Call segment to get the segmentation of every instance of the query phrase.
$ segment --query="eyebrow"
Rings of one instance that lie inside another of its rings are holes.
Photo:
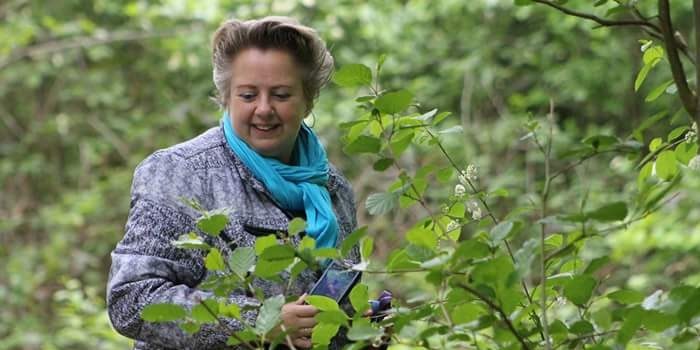
[[[234,86],[234,89],[241,89],[243,88],[256,89],[259,87],[258,86],[250,84],[242,84]],[[287,88],[292,89],[293,87],[294,86],[290,85],[280,84],[282,85],[277,85],[270,87],[273,89],[283,88]]]

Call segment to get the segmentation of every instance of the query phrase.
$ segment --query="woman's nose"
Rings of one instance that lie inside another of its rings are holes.
[[[256,107],[256,113],[257,115],[266,117],[274,113],[274,110],[270,100],[269,97],[263,96],[261,96]]]

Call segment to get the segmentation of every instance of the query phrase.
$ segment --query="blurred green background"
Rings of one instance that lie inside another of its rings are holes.
[[[245,19],[274,14],[292,16],[318,30],[333,52],[337,66],[360,62],[373,67],[381,53],[388,56],[381,79],[383,87],[411,89],[426,111],[433,108],[453,112],[449,123],[464,125],[464,134],[445,140],[456,160],[479,165],[483,187],[512,189],[511,198],[495,204],[496,210],[505,210],[527,201],[537,175],[521,126],[529,115],[544,116],[554,102],[556,119],[555,142],[564,147],[592,134],[604,133],[627,137],[640,121],[662,109],[673,113],[680,108],[676,96],[664,96],[653,104],[643,103],[648,90],[671,77],[666,66],[653,72],[639,94],[633,91],[634,78],[641,65],[640,31],[632,28],[601,28],[542,6],[516,7],[512,0],[252,1],[5,0],[0,2],[0,305],[0,349],[124,349],[131,343],[111,329],[104,307],[105,285],[110,262],[109,253],[121,237],[128,210],[131,176],[136,165],[154,150],[184,141],[217,124],[220,114],[210,97],[214,95],[210,59],[210,36],[221,21],[231,17]],[[680,283],[699,284],[700,210],[697,205],[698,177],[686,177],[682,192],[661,211],[626,229],[590,243],[587,254],[612,256],[607,280],[651,293]],[[381,261],[413,223],[418,207],[384,217],[370,217],[363,204],[368,194],[386,188],[396,174],[373,173],[370,159],[350,157],[342,153],[338,124],[358,116],[353,98],[363,92],[343,90],[332,84],[323,91],[315,109],[315,126],[327,147],[330,158],[352,181],[358,201],[358,219],[375,234],[377,259]],[[635,191],[634,160],[618,156],[598,159],[568,175],[552,198],[553,206],[566,210],[589,192],[591,204],[625,198]],[[367,277],[374,288],[390,288],[406,299],[421,297],[420,277],[408,283],[409,276],[377,280]],[[691,1],[673,2],[676,27],[692,29]],[[402,160],[414,168],[429,163],[436,156],[415,150]],[[645,133],[645,141],[673,129],[669,118]],[[605,14],[609,7],[592,8],[589,1],[571,1],[567,5]],[[438,195],[449,196],[452,186],[430,190]],[[676,117],[675,124],[688,124],[686,119]]]

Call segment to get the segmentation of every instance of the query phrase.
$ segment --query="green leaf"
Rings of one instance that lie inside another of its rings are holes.
[[[260,257],[262,259],[271,261],[278,260],[285,260],[292,259],[295,255],[295,249],[288,245],[275,245],[266,248],[262,253]]]
[[[381,148],[381,140],[375,137],[364,135],[359,135],[356,139],[344,147],[344,152],[350,155],[354,154],[367,153],[378,153]]]
[[[171,242],[175,247],[183,249],[194,249],[207,250],[211,248],[208,244],[203,241],[196,233],[192,232],[186,234],[180,235],[176,241]]]
[[[255,254],[259,256],[261,255],[266,248],[278,245],[278,241],[276,237],[277,236],[273,234],[261,237],[257,237],[255,243]]]
[[[233,346],[240,344],[240,339],[244,342],[250,342],[255,341],[258,337],[253,331],[249,329],[244,329],[246,330],[236,332],[236,337],[232,336],[228,337],[226,345]]]
[[[651,102],[655,100],[662,95],[671,84],[673,84],[673,80],[669,80],[656,87],[646,96],[645,101],[646,102]]]
[[[655,332],[661,332],[675,325],[678,321],[675,316],[668,314],[662,312],[657,310],[646,310],[643,314],[642,321],[642,325],[648,329]]]
[[[591,297],[597,281],[589,275],[577,275],[564,283],[564,296],[573,303],[579,306],[585,305]]]
[[[201,328],[200,323],[193,321],[187,321],[179,324],[179,327],[188,334],[192,335],[198,332]]]
[[[313,306],[322,311],[340,310],[340,309],[336,301],[328,297],[320,295],[310,295],[305,298],[307,303]]]
[[[514,226],[513,222],[505,220],[507,221],[502,221],[491,229],[490,234],[491,240],[496,243],[500,243],[503,239],[507,238],[509,234],[513,231]]]
[[[371,216],[372,215],[382,215],[387,213],[398,206],[399,194],[392,192],[383,192],[379,193],[375,193],[368,196],[366,200],[365,205]]]
[[[626,203],[622,202],[614,202],[605,205],[591,212],[587,213],[588,217],[595,220],[605,222],[622,220],[626,217],[628,212]]]
[[[638,74],[635,80],[634,87],[634,91],[638,91],[648,74],[655,65],[651,64],[645,64],[641,69]]]
[[[400,90],[393,92],[389,92],[378,97],[375,103],[376,108],[382,112],[387,114],[391,114],[398,113],[406,109],[411,103],[413,98],[413,94],[406,90]]]
[[[258,335],[262,335],[266,334],[276,326],[280,319],[281,309],[285,302],[285,298],[281,295],[277,295],[266,299],[260,309],[255,324],[255,331]]]
[[[368,227],[364,226],[357,229],[350,234],[345,238],[341,244],[341,253],[343,257],[347,257],[352,248],[356,245],[359,240],[367,234],[367,228]]]
[[[463,324],[471,322],[477,319],[482,316],[483,312],[483,308],[481,306],[471,303],[463,303],[451,309],[450,314],[452,321],[456,324]]]
[[[178,305],[163,303],[157,303],[148,305],[142,310],[141,316],[145,321],[150,322],[166,322],[179,320],[185,318],[186,314],[186,310],[182,307]]]
[[[607,295],[607,298],[613,300],[622,304],[634,304],[641,303],[644,299],[645,295],[640,292],[632,290],[618,290]]]
[[[524,6],[531,5],[533,3],[532,0],[514,0],[515,5],[518,6]]]
[[[318,322],[323,323],[337,324],[338,325],[347,326],[349,318],[345,312],[341,310],[325,310],[327,311],[322,311],[316,314],[315,318]]]
[[[225,263],[223,258],[220,252],[217,248],[211,248],[205,259],[205,266],[208,270],[213,271],[220,271],[225,269]]]
[[[227,304],[223,302],[220,302],[218,308],[220,314],[225,317],[231,318],[240,319],[241,315],[241,311],[240,306],[234,303]]]
[[[372,82],[372,74],[370,68],[362,64],[346,64],[336,71],[333,77],[335,83],[343,87],[352,87],[368,85]]]
[[[247,273],[253,266],[255,264],[256,256],[254,249],[251,247],[239,247],[234,250],[229,259],[229,261],[232,271],[239,276],[244,277]]]
[[[569,328],[570,332],[575,334],[580,335],[590,334],[594,332],[594,328],[592,324],[589,322],[585,320],[579,320],[572,324]]]
[[[406,150],[413,140],[414,134],[413,130],[402,130],[393,137],[390,144],[391,151],[392,149],[393,156],[398,157]]]
[[[193,319],[200,323],[216,323],[217,321],[216,315],[218,314],[219,310],[218,311],[219,306],[218,302],[214,299],[208,299],[202,301],[198,304],[193,307],[191,313]],[[206,307],[202,304],[206,302]],[[209,310],[206,310],[208,306]],[[208,311],[211,310],[211,312]]]
[[[228,223],[228,219],[227,215],[223,214],[216,214],[212,215],[206,214],[197,220],[197,227],[204,232],[209,235],[214,236],[218,236]]]
[[[682,304],[677,314],[678,318],[682,321],[687,323],[697,315],[700,314],[700,288],[695,288],[694,292],[688,296],[686,300]]]
[[[304,231],[306,228],[306,223],[304,219],[296,217],[288,223],[288,234],[291,236],[295,236],[300,233]]]
[[[422,223],[414,225],[406,234],[406,240],[410,243],[419,246],[425,247],[431,250],[434,250],[437,244],[437,236],[435,232],[431,229],[425,228]]]
[[[623,324],[617,335],[617,342],[624,345],[628,343],[634,335],[641,325],[642,315],[643,311],[640,307],[635,307],[627,312],[624,318]]]
[[[657,149],[663,145],[663,141],[662,139],[657,137],[652,140],[649,145],[649,150],[652,152],[656,151]]]
[[[394,164],[394,159],[390,158],[384,158],[377,160],[373,165],[373,169],[376,171],[383,171],[387,169],[392,165]]]
[[[374,246],[374,239],[368,236],[363,238],[361,245],[361,253],[362,261],[366,261],[370,259]]]
[[[465,259],[463,260],[472,259],[480,259],[486,257],[490,254],[490,250],[489,246],[483,243],[476,240],[467,240],[460,243],[453,255],[453,259]]]
[[[366,320],[362,319],[363,320],[356,320],[350,329],[347,334],[348,339],[355,341],[360,341],[373,339],[381,335],[382,331],[379,329],[372,327],[370,323]]]
[[[313,344],[318,345],[327,346],[330,342],[332,338],[336,335],[340,327],[340,324],[330,323],[319,323],[314,326],[312,333],[311,339]]]
[[[662,152],[658,155],[655,163],[655,167],[656,173],[658,177],[664,180],[669,180],[675,176],[678,172],[678,168],[677,163],[674,152],[668,150]]]
[[[698,144],[694,143],[690,144],[690,143],[683,142],[676,147],[674,151],[675,156],[678,161],[686,166],[694,156],[698,154]]]
[[[356,312],[361,314],[369,309],[369,305],[368,300],[369,300],[368,291],[368,286],[361,283],[357,283],[350,292],[349,297],[351,304]]]
[[[669,133],[667,137],[667,142],[671,143],[677,138],[681,137],[689,128],[686,126],[681,126],[676,128]]]

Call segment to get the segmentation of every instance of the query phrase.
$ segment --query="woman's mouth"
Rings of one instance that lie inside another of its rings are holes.
[[[258,131],[267,132],[271,131],[275,129],[280,125],[278,124],[269,124],[265,125],[259,124],[252,124],[252,127]]]

